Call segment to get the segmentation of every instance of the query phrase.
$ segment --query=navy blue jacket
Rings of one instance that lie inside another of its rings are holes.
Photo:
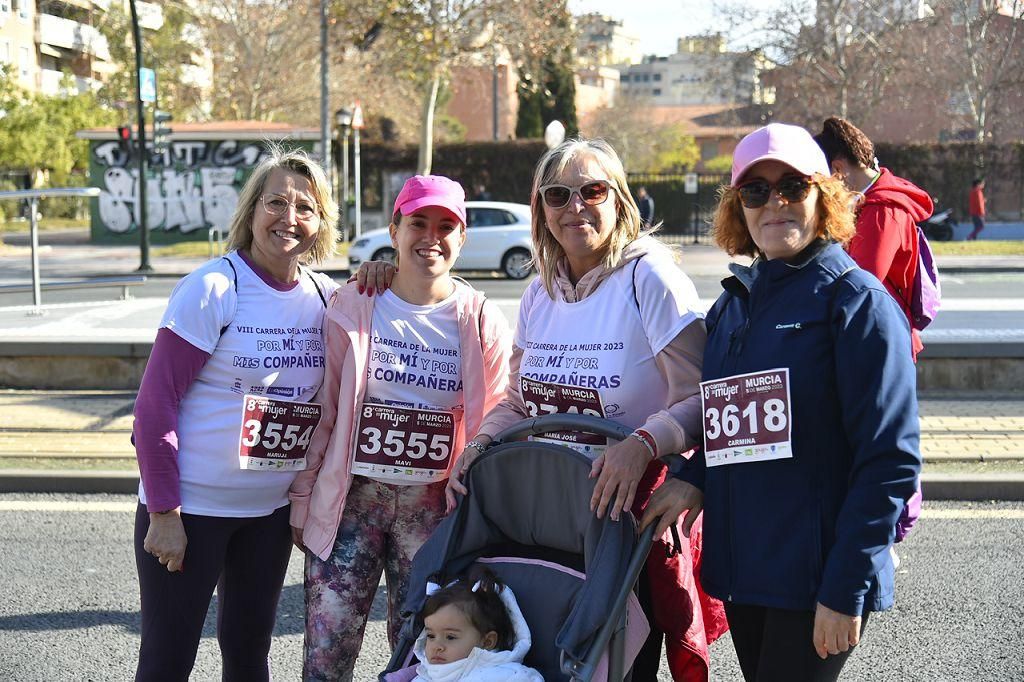
[[[735,603],[813,611],[817,602],[849,616],[893,606],[893,566],[889,552],[897,519],[906,501],[914,492],[921,465],[915,368],[909,350],[909,327],[904,314],[875,277],[858,268],[840,246],[820,240],[813,243],[790,264],[779,260],[756,262],[749,271],[723,281],[726,291],[716,302],[706,318],[708,337],[703,366],[704,381],[778,367],[790,368],[793,458],[706,467],[702,453],[693,457],[678,476],[704,490],[703,586],[709,594]]]

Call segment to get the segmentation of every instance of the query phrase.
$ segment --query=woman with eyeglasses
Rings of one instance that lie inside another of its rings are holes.
[[[723,601],[740,666],[746,680],[836,680],[872,612],[892,608],[894,568],[889,550],[898,516],[914,489],[921,463],[914,365],[908,352],[909,329],[901,310],[877,279],[859,268],[842,247],[855,233],[849,193],[841,178],[832,176],[824,155],[804,128],[773,123],[746,136],[734,151],[731,185],[722,189],[714,223],[714,238],[729,254],[755,257],[751,267],[733,265],[723,293],[706,316],[708,334],[701,387],[704,446],[679,475],[656,491],[643,519],[644,526],[661,517],[656,531],[685,514],[684,533],[703,509],[703,587]]]
[[[465,489],[460,480],[469,464],[502,429],[523,418],[561,412],[587,414],[610,419],[635,430],[628,439],[609,445],[605,438],[573,433],[546,434],[543,438],[577,449],[593,460],[591,477],[597,479],[591,505],[596,516],[617,519],[624,510],[639,511],[666,475],[658,456],[688,451],[699,444],[700,424],[698,386],[705,335],[702,309],[694,286],[679,267],[672,250],[642,231],[642,222],[617,153],[601,140],[569,140],[548,152],[535,168],[532,196],[532,234],[540,277],[531,282],[522,298],[514,340],[508,393],[502,403],[490,413],[466,449],[448,487],[450,509]],[[633,667],[633,681],[656,680],[662,640],[667,634],[668,657],[674,680],[703,680],[707,678],[707,646],[720,632],[724,618],[710,606],[711,622],[705,624],[698,587],[694,583],[690,544],[673,556],[667,540],[659,538],[641,582],[642,599],[654,632]]]
[[[214,588],[218,594],[217,632],[226,680],[269,680],[268,652],[291,547],[288,489],[300,469],[322,409],[312,400],[324,377],[323,319],[327,300],[336,286],[331,279],[305,267],[328,258],[335,246],[338,209],[322,169],[303,152],[272,149],[243,187],[229,230],[229,254],[204,264],[179,282],[170,296],[137,397],[133,435],[141,477],[135,527],[135,551],[141,594],[141,645],[136,680],[188,680]]]

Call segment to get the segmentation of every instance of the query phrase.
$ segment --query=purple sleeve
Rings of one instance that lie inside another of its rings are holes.
[[[167,328],[161,328],[158,332],[144,374],[134,408],[133,438],[142,482],[145,490],[148,512],[168,511],[180,506],[179,471],[177,462],[178,444],[177,431],[179,403],[211,355],[192,345]]]
[[[897,522],[896,531],[895,542],[901,542],[909,533],[916,523],[921,513],[922,497],[920,481],[918,481],[917,489],[907,502]]]

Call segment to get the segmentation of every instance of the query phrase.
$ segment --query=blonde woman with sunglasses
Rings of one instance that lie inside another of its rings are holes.
[[[876,277],[860,269],[842,247],[855,233],[849,193],[841,178],[832,176],[824,155],[805,129],[774,123],[746,136],[735,149],[731,185],[723,189],[713,225],[716,241],[730,254],[756,257],[751,267],[731,266],[734,276],[722,281],[725,291],[709,311],[701,388],[705,448],[689,460],[681,473],[655,492],[641,525],[661,519],[655,532],[685,514],[684,532],[703,509],[702,586],[723,600],[737,657],[746,680],[796,680],[822,682],[837,680],[871,613],[892,608],[894,568],[890,552],[897,519],[914,489],[920,469],[918,411],[908,321]]]
[[[630,438],[615,444],[584,434],[549,434],[545,437],[583,452],[593,460],[591,475],[596,481],[591,506],[596,516],[617,519],[624,510],[638,511],[666,475],[658,456],[691,450],[700,443],[700,399],[697,391],[705,336],[703,313],[693,284],[680,269],[671,250],[643,231],[641,219],[617,153],[601,140],[570,140],[548,152],[536,167],[532,193],[532,233],[540,276],[532,282],[522,297],[511,362],[509,389],[503,402],[491,412],[463,454],[458,472],[449,481],[449,508],[465,490],[460,478],[470,463],[503,428],[525,417],[561,412],[588,414],[614,420],[634,430]],[[705,625],[698,589],[692,578],[690,546],[671,558],[662,538],[641,581],[642,597],[654,633],[633,668],[633,681],[656,680],[662,638],[667,634],[668,658],[675,679],[707,679],[707,644],[720,633],[721,612]],[[672,609],[655,609],[652,604],[674,604]]]

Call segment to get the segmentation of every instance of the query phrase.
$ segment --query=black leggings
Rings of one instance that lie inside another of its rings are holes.
[[[162,680],[187,681],[193,666],[214,587],[218,593],[217,634],[223,661],[222,680],[269,680],[269,653],[277,606],[289,560],[291,541],[288,505],[267,516],[252,518],[226,518],[181,514],[187,540],[183,571],[171,573],[142,547],[149,527],[149,516],[145,506],[138,504],[135,525],[135,551],[141,598],[141,644],[136,680],[144,682]]]
[[[744,678],[748,682],[790,682],[796,680],[803,682],[833,682],[838,679],[843,666],[854,648],[846,652],[828,656],[824,661],[816,653],[812,642],[815,613],[808,611],[799,611],[725,603],[725,608],[732,639]],[[861,634],[866,626],[869,613],[865,612],[862,617]]]

